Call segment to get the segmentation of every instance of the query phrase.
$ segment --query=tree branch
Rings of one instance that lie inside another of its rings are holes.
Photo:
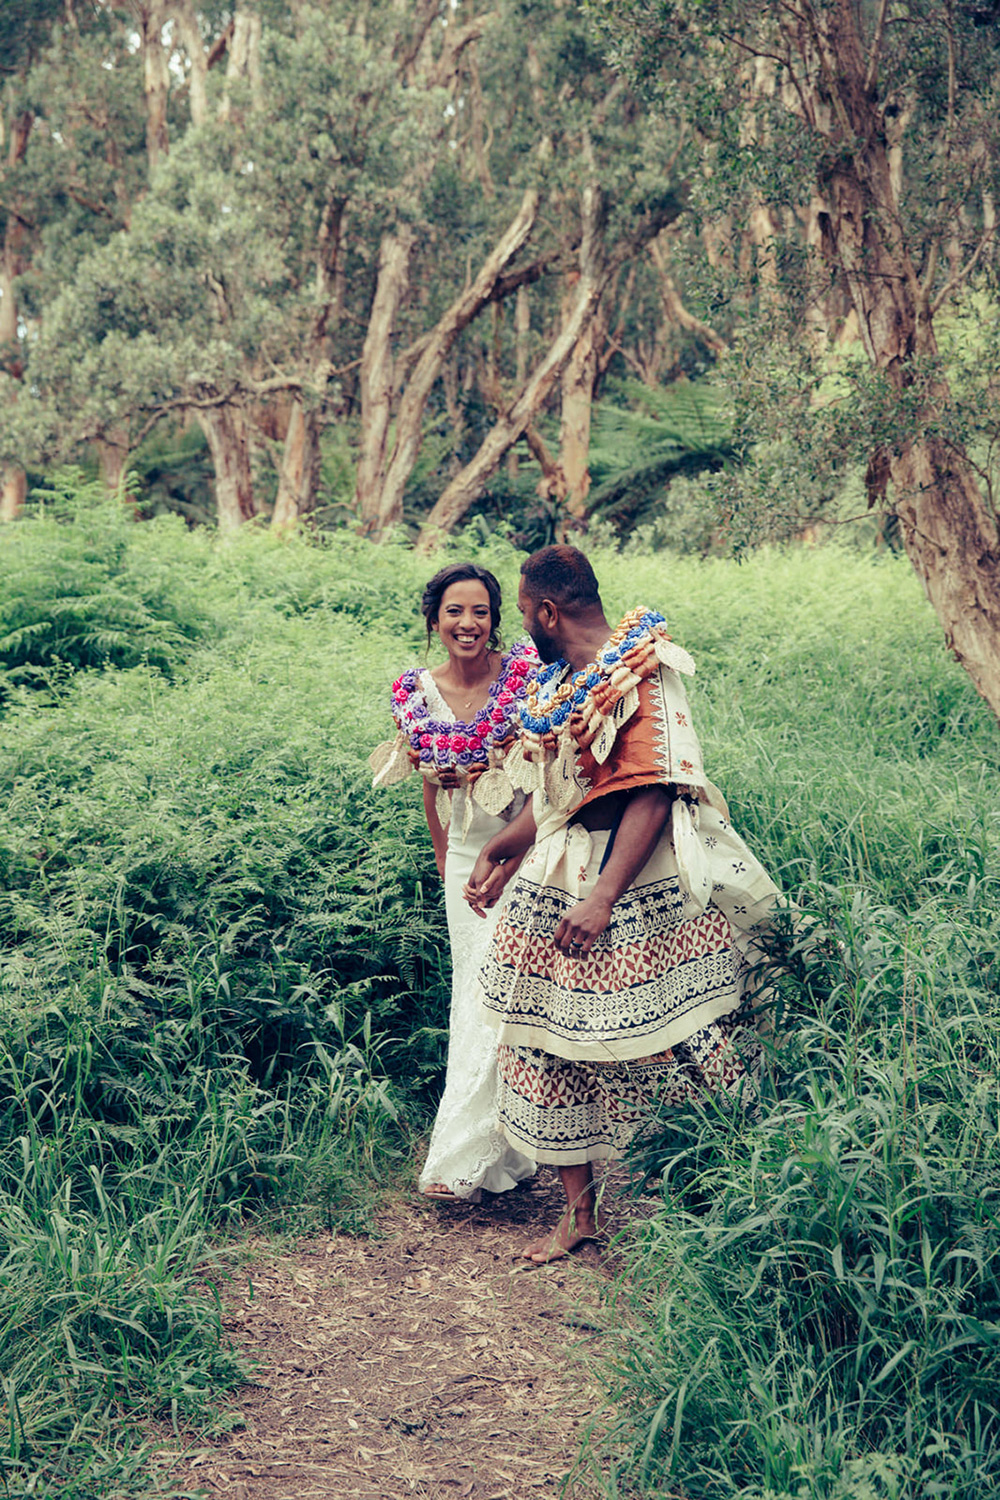
[[[881,0],[880,8],[873,40],[866,69],[864,82],[865,92],[869,94],[874,84],[878,62],[881,51],[882,43],[889,6],[889,0]]]
[[[934,316],[956,289],[964,284],[985,249],[996,234],[996,223],[986,227],[972,255],[965,265],[949,279],[931,305],[931,312]]]

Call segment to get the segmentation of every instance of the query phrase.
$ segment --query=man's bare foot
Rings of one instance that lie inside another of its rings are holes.
[[[604,1215],[595,1218],[593,1211],[585,1209],[567,1210],[554,1230],[526,1246],[521,1257],[536,1264],[544,1264],[570,1254],[583,1243],[600,1239],[604,1226]]]

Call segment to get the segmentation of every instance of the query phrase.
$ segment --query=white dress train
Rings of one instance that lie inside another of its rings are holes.
[[[434,1124],[428,1155],[418,1181],[421,1189],[439,1183],[464,1200],[479,1201],[482,1189],[495,1193],[504,1192],[535,1173],[535,1163],[511,1147],[499,1127],[497,1104],[497,1034],[486,1018],[478,977],[502,903],[491,909],[485,919],[476,915],[464,900],[461,891],[471,875],[477,855],[487,840],[504,826],[504,820],[486,813],[472,800],[473,814],[463,837],[466,792],[454,792],[445,871],[445,896],[453,969],[449,1046],[445,1088]]]

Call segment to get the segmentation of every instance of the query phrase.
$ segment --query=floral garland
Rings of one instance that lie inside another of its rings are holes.
[[[626,615],[593,662],[554,689],[550,696],[545,693],[548,684],[569,666],[563,658],[539,670],[532,681],[520,717],[523,728],[539,738],[557,731],[584,703],[590,694],[604,682],[620,667],[632,668],[635,664],[632,658],[637,649],[646,646],[651,633],[660,634],[658,628],[666,624],[665,617],[652,610],[637,608]],[[548,698],[543,708],[541,701],[543,696]],[[643,657],[650,653],[643,649]]]
[[[525,697],[528,682],[537,665],[537,656],[531,643],[525,642],[516,645],[503,656],[499,674],[490,687],[486,703],[469,722],[434,719],[419,681],[420,668],[410,668],[392,686],[392,713],[400,734],[406,737],[410,765],[433,777],[442,770],[466,778],[473,778],[494,763],[499,752],[508,747],[517,731],[517,711]]]

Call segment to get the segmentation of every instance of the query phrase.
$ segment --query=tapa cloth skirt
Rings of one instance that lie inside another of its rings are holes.
[[[553,943],[560,920],[595,887],[610,834],[605,830],[592,833],[571,823],[537,842],[515,879],[480,974],[484,1003],[504,1045],[532,1049],[568,1059],[601,1063],[625,1062],[668,1052],[711,1025],[741,1010],[748,984],[747,941],[725,909],[756,862],[736,835],[729,834],[736,847],[722,850],[731,873],[717,856],[712,865],[713,895],[704,909],[682,888],[670,837],[664,835],[632,884],[615,903],[608,925],[587,956],[564,954]]]
[[[654,1120],[661,1111],[709,1093],[724,1096],[748,1108],[755,1108],[761,1048],[749,1003],[742,1010],[713,1023],[673,1049],[649,1058],[617,1063],[596,1063],[560,1058],[538,1050],[501,1045],[498,1052],[499,1081],[498,1100],[501,1127],[510,1144],[539,1162],[566,1166],[620,1157],[637,1131]]]
[[[610,922],[587,957],[572,957],[555,948],[554,934],[562,918],[594,887],[610,834],[570,825],[539,841],[516,878],[481,973],[486,1008],[500,1032],[498,1105],[501,1126],[510,1144],[539,1162],[568,1165],[617,1157],[651,1111],[712,1092],[755,1105],[760,1051],[750,992],[745,937],[713,899],[702,911],[681,886],[671,840],[665,835],[633,883],[613,907]],[[741,883],[757,863],[721,818],[731,876],[716,857],[713,872],[714,890],[727,905],[739,900]]]

